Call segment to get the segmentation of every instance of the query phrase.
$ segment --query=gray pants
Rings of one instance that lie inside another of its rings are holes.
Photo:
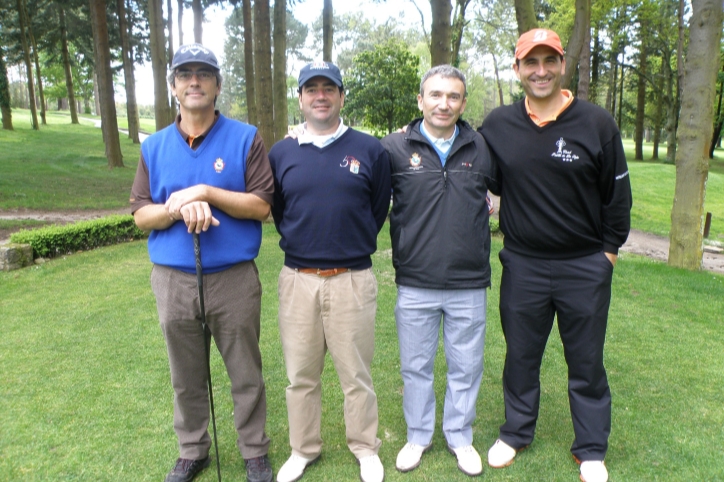
[[[207,323],[224,362],[230,379],[234,411],[234,420],[238,436],[237,444],[244,460],[267,454],[269,442],[264,430],[266,418],[266,398],[259,347],[261,290],[257,269],[254,261],[237,264],[225,271],[204,276],[204,297]],[[188,459],[202,459],[208,455],[211,443],[208,428],[210,413],[206,375],[206,359],[196,276],[163,266],[154,265],[151,275],[151,286],[156,297],[160,323],[167,346],[174,395],[174,428],[178,438],[180,457]]]

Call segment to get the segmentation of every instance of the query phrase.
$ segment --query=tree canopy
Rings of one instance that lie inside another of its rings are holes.
[[[361,121],[364,126],[371,128],[376,135],[388,134],[401,125],[405,125],[418,114],[415,98],[419,87],[419,57],[412,54],[404,44],[398,41],[391,41],[375,46],[374,50],[361,52],[354,59],[354,63],[345,80],[348,96],[345,104],[344,115]]]

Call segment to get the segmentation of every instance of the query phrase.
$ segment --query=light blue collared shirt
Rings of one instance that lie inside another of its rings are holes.
[[[444,167],[448,154],[459,132],[458,126],[455,124],[455,129],[452,135],[449,139],[435,138],[425,129],[425,121],[423,120],[420,124],[420,131],[431,143],[437,152]]]

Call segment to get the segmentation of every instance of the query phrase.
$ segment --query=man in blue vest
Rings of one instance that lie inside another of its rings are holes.
[[[174,426],[178,439],[180,454],[175,466],[166,478],[166,482],[188,482],[210,464],[209,405],[207,385],[205,336],[201,328],[192,233],[199,233],[201,243],[206,321],[225,364],[230,379],[239,449],[246,463],[248,482],[270,482],[273,477],[267,454],[269,441],[265,433],[266,399],[259,347],[261,286],[254,261],[261,244],[261,221],[268,217],[273,199],[273,178],[263,142],[255,127],[225,118],[214,107],[221,88],[221,77],[214,53],[199,44],[181,46],[174,57],[168,81],[179,106],[179,114],[174,124],[149,137],[144,143],[130,199],[136,224],[150,233],[148,247],[152,263],[151,284],[156,297],[160,323],[166,341],[174,395]]]

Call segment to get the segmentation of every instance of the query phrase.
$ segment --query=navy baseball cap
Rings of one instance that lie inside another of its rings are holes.
[[[175,69],[184,64],[196,62],[206,64],[220,71],[217,59],[213,52],[200,44],[194,43],[194,44],[181,45],[174,55],[171,67],[171,70]]]
[[[339,68],[330,62],[318,61],[305,65],[301,70],[298,79],[298,84],[300,88],[307,82],[314,77],[321,76],[329,79],[335,83],[339,87],[343,87],[343,83],[341,74]]]

